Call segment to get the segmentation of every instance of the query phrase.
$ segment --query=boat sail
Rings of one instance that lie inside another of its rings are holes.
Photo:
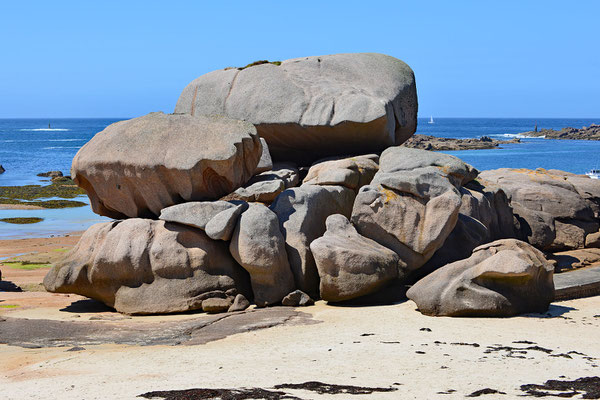
[[[432,116],[431,116],[429,121],[427,122],[430,124],[434,124],[435,123]]]

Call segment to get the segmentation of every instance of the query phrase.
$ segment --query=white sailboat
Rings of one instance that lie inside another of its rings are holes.
[[[432,116],[431,116],[429,121],[427,122],[430,124],[434,124],[435,123]]]

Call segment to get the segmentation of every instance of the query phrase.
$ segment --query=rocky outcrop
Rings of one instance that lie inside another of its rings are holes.
[[[53,267],[44,279],[44,285],[48,291],[59,293],[75,293],[99,300],[121,312],[129,314],[150,314],[178,312],[201,309],[203,301],[214,297],[227,298],[226,290],[232,289],[250,295],[248,274],[232,258],[225,243],[209,239],[201,230],[169,222],[134,218],[126,220],[96,224],[89,228],[62,262]]]
[[[320,293],[323,300],[335,302],[348,300],[371,294],[375,292],[390,281],[398,277],[398,255],[391,250],[370,239],[361,236],[344,215],[335,214],[328,217],[326,221],[327,230],[323,236],[315,240],[309,245],[315,260],[320,279]]]
[[[204,230],[210,220],[223,211],[236,207],[236,203],[227,201],[207,201],[203,202],[188,202],[172,206],[162,209],[159,218],[162,220],[169,222],[175,222]]]
[[[312,165],[303,181],[304,184],[325,185],[336,185],[343,186],[356,191],[361,187],[369,184],[372,180],[378,170],[378,164],[379,156],[375,155],[367,155],[348,158],[321,161]]]
[[[259,306],[266,306],[280,302],[283,298],[294,289],[294,279],[287,256],[284,238],[279,227],[279,222],[276,215],[264,205],[256,203],[251,203],[248,209],[241,215],[232,237],[229,247],[232,255],[245,270],[249,272],[255,303]]]
[[[407,297],[415,302],[423,314],[435,316],[459,316],[504,317],[531,312],[545,312],[554,297],[553,268],[541,252],[528,244],[514,239],[506,239],[493,242],[476,248],[471,257],[445,266],[422,279],[408,290]]]
[[[280,194],[270,207],[278,218],[280,227],[285,239],[287,254],[297,287],[314,298],[319,298],[319,279],[315,261],[309,246],[311,242],[322,236],[326,229],[326,220],[329,215],[336,214],[341,214],[349,217],[351,212],[355,196],[354,191],[341,186],[303,185],[299,187],[286,190]]]
[[[582,140],[600,140],[600,125],[596,124],[592,124],[588,127],[577,128],[569,127],[560,130],[548,129],[544,129],[537,131],[524,132],[519,135],[526,137],[543,137],[549,139],[559,139]]]
[[[306,57],[287,60],[278,65],[266,63],[243,69],[236,68],[213,71],[194,80],[183,91],[175,108],[175,112],[196,115],[218,114],[250,122],[256,125],[259,134],[267,141],[271,154],[276,161],[292,161],[308,166],[312,161],[329,156],[378,152],[389,146],[399,145],[411,136],[417,128],[417,97],[413,71],[403,62],[387,55],[372,53],[356,53]]]
[[[504,144],[520,143],[520,139],[516,138],[509,140],[498,140],[485,136],[478,138],[464,139],[446,138],[419,134],[415,134],[402,144],[405,147],[433,151],[476,150],[483,149],[491,149],[498,148],[499,145]]]
[[[516,219],[517,237],[542,250],[558,251],[585,247],[587,235],[599,231],[600,225],[599,213],[600,207],[600,185],[587,177],[556,171],[517,169],[504,168],[482,172],[478,180],[485,185],[493,184],[502,188],[509,197]]]
[[[238,200],[252,202],[260,202],[269,204],[284,190],[298,185],[299,181],[299,172],[297,168],[290,163],[275,163],[272,169],[253,176],[244,186],[239,188],[233,192],[222,198],[222,200]]]
[[[442,245],[457,223],[462,198],[457,188],[473,179],[478,174],[475,169],[455,157],[426,151],[401,147],[393,147],[383,152],[380,159],[380,168],[370,185],[361,188],[354,204],[352,214],[352,222],[360,234],[375,241],[397,253],[400,257],[401,275],[414,271],[426,263]]]
[[[115,123],[93,137],[74,157],[71,171],[74,181],[87,192],[94,212],[114,218],[135,217],[157,217],[163,208],[184,202],[198,200],[215,200],[231,192],[246,182],[254,173],[262,154],[262,147],[255,128],[249,123],[216,116],[212,117],[154,113],[145,116]]]
[[[504,191],[496,186],[485,187],[475,180],[458,189],[461,195],[461,204],[456,226],[445,240],[443,246],[435,252],[431,259],[411,275],[410,281],[414,282],[444,265],[469,257],[474,249],[483,244],[496,240],[515,237],[512,208]]]

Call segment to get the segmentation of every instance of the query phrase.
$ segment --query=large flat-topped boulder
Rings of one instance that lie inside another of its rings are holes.
[[[262,154],[262,145],[254,127],[249,123],[218,116],[193,117],[189,115],[164,114],[159,112],[110,125],[103,131],[97,134],[79,150],[73,160],[71,173],[76,183],[86,190],[96,213],[114,218],[135,217],[157,217],[163,208],[183,202],[198,200],[215,200],[231,192],[246,182],[254,173]]]
[[[227,291],[232,289],[250,296],[249,276],[230,255],[226,242],[210,240],[204,232],[198,229],[174,223],[144,219],[133,218],[122,221],[100,223],[92,226],[83,234],[80,240],[63,261],[51,269],[43,281],[47,291],[61,293],[75,293],[99,300],[121,312],[131,314],[150,314],[180,312],[201,309],[203,300],[216,297],[225,299]]]
[[[585,246],[587,236],[598,231],[600,224],[598,213],[600,206],[600,181],[559,171],[516,169],[503,168],[495,170],[483,171],[478,180],[485,185],[494,184],[502,188],[510,199],[517,222],[517,233],[520,238],[543,250],[556,251],[580,248]]]
[[[504,317],[530,312],[545,312],[554,297],[553,267],[544,257],[543,253],[527,243],[513,239],[504,239],[483,245],[475,249],[471,257],[445,266],[420,280],[408,290],[407,297],[415,302],[423,314],[437,316],[459,316]]]
[[[303,165],[327,156],[378,152],[389,146],[401,144],[415,132],[417,121],[417,96],[413,71],[403,62],[393,57],[375,53],[356,53],[306,57],[287,60],[279,64],[266,63],[242,69],[232,68],[210,72],[191,82],[183,91],[175,108],[175,112],[196,115],[220,114],[254,123],[260,135],[267,141],[271,154],[275,160],[295,161]]]

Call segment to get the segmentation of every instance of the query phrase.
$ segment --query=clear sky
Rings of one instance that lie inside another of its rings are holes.
[[[351,52],[381,52],[403,59],[415,70],[421,116],[452,117],[600,117],[600,1],[480,1],[280,1],[76,1],[15,1],[0,3],[0,118],[23,117],[133,117],[160,110],[171,113],[182,89],[193,79],[212,70],[230,66],[242,66],[259,59],[280,60],[304,56]]]

